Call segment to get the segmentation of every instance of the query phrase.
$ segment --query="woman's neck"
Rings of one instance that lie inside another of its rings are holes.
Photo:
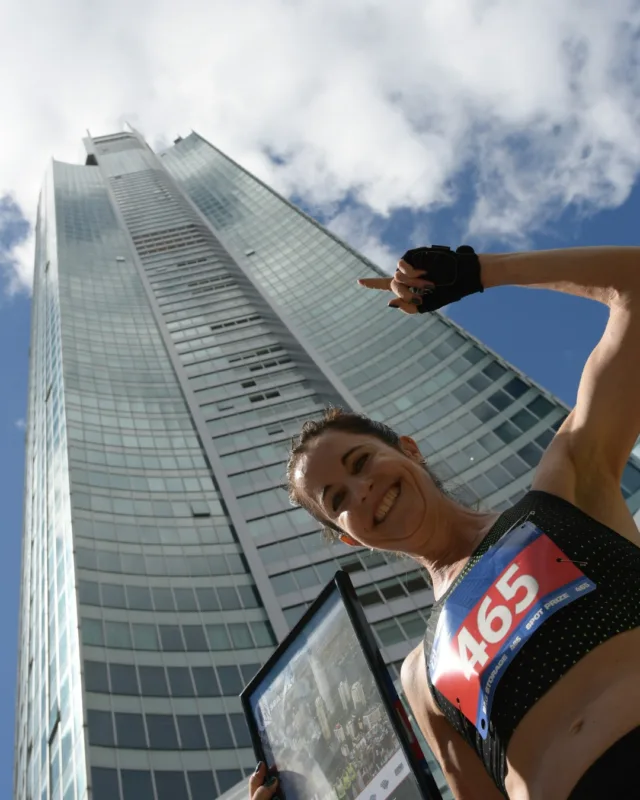
[[[485,512],[464,508],[453,502],[454,508],[450,514],[442,514],[437,537],[433,537],[429,542],[429,552],[415,558],[429,572],[436,600],[444,594],[465,566],[472,554],[489,532],[501,514],[497,512]]]

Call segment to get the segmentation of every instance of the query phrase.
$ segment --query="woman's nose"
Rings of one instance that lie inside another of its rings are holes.
[[[371,492],[372,482],[370,478],[355,476],[354,496],[359,504],[363,503]]]

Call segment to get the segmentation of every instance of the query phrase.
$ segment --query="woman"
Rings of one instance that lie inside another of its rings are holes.
[[[620,477],[640,430],[640,248],[595,248],[499,255],[476,255],[471,248],[423,248],[405,253],[393,278],[362,279],[361,286],[395,293],[390,305],[408,313],[431,311],[474,292],[507,284],[558,290],[600,301],[611,309],[605,333],[584,367],[576,405],[545,452],[535,474],[530,492],[503,514],[466,509],[440,490],[413,440],[357,415],[330,411],[321,422],[307,422],[289,460],[290,496],[347,544],[395,551],[411,556],[430,573],[436,599],[424,641],[403,663],[402,684],[417,721],[440,764],[457,800],[575,800],[640,797],[634,762],[640,754],[640,535],[621,494]],[[261,766],[250,783],[254,800],[267,800],[278,786],[260,787],[265,769]]]

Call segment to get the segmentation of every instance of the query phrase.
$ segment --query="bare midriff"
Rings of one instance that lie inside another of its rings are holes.
[[[596,648],[568,671],[527,713],[514,732],[507,750],[507,770],[506,786],[510,800],[565,800],[592,764],[617,741],[640,724],[640,628],[616,636]]]

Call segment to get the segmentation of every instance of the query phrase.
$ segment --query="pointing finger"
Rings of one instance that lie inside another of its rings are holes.
[[[358,279],[358,284],[366,288],[380,290],[391,290],[391,278],[366,278],[362,279]]]

